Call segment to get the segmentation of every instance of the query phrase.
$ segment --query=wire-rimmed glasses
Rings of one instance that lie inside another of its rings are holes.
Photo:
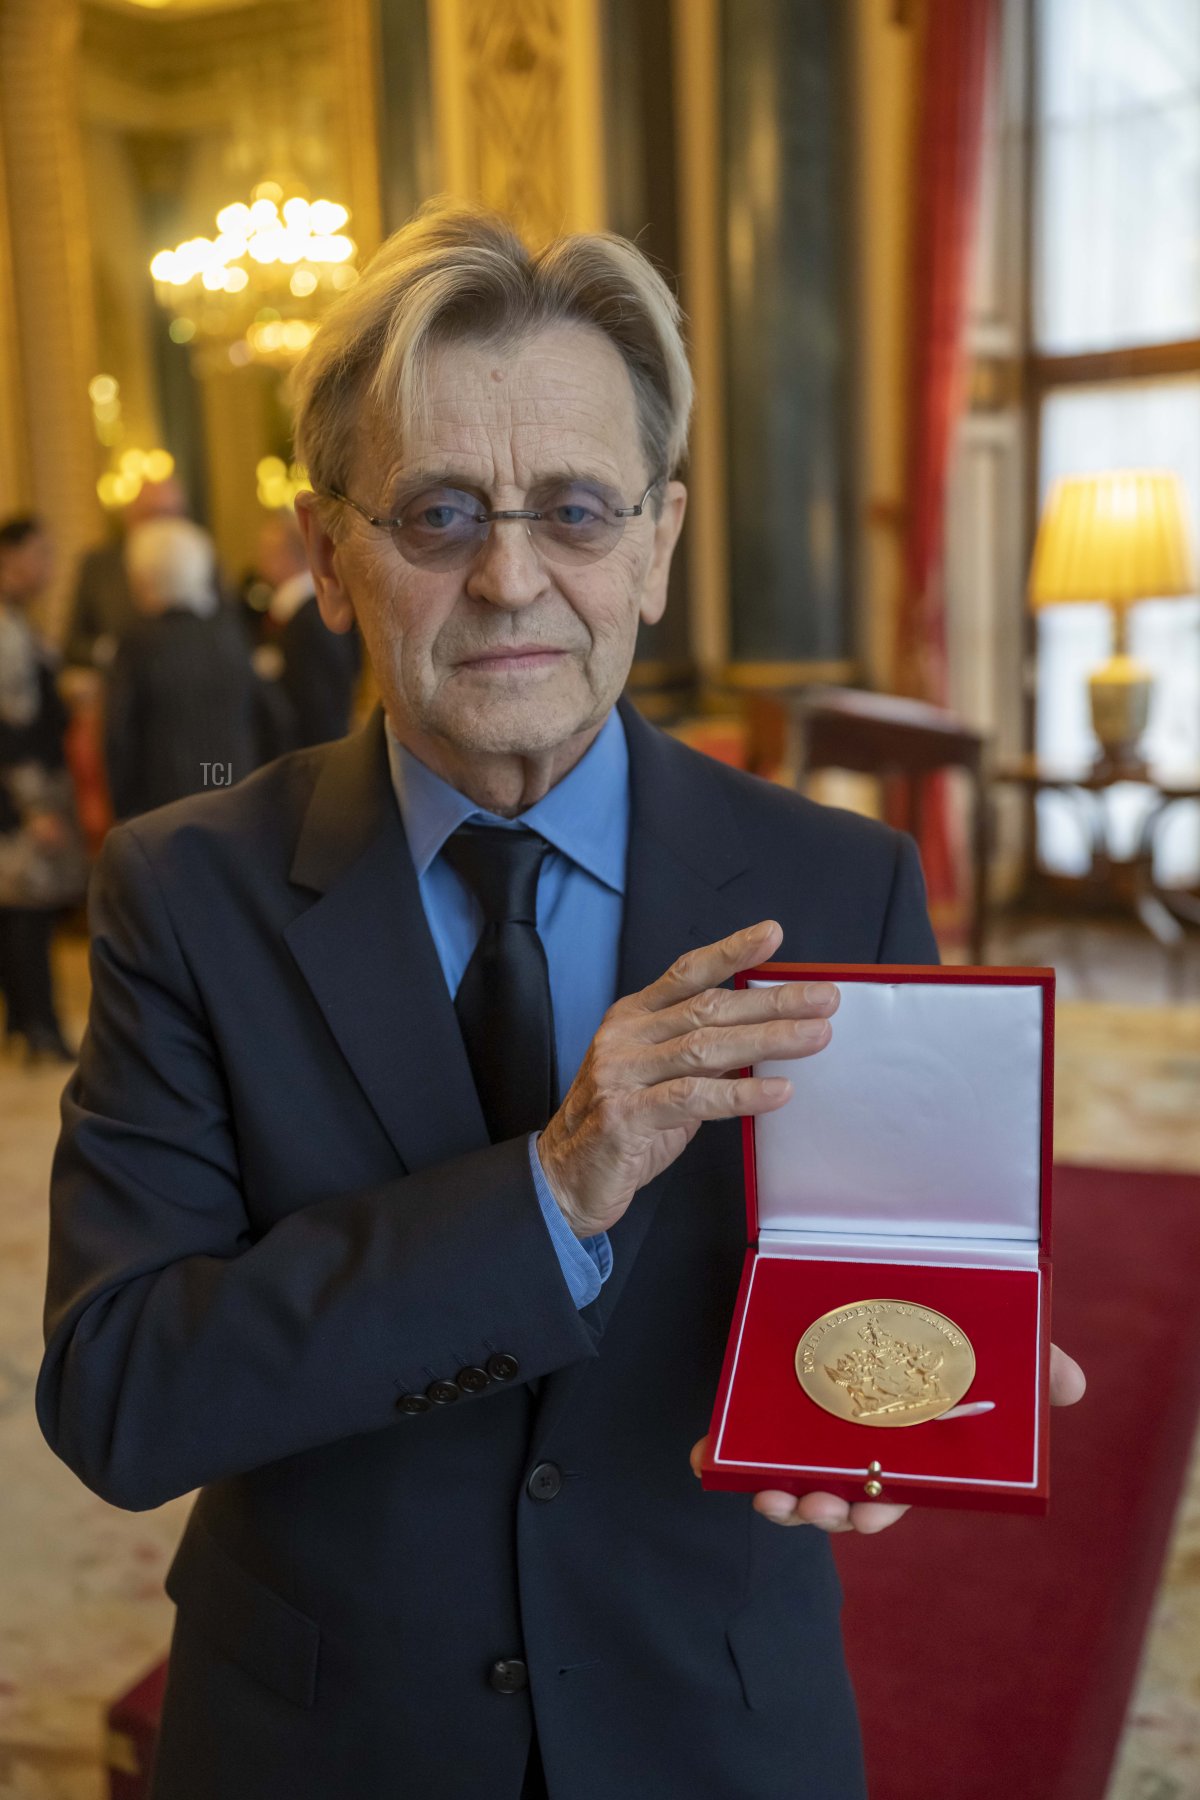
[[[322,497],[350,506],[372,527],[387,531],[401,556],[413,567],[440,570],[463,568],[476,558],[496,521],[524,521],[532,543],[547,560],[564,566],[592,563],[609,554],[620,540],[628,519],[641,516],[651,493],[663,477],[653,479],[636,505],[622,506],[619,496],[601,483],[564,478],[532,491],[529,497],[534,504],[522,509],[488,510],[476,495],[447,485],[430,486],[406,501],[398,517],[379,517],[338,489],[317,489]]]

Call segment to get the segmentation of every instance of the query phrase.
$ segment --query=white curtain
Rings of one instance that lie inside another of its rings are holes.
[[[1039,97],[1034,308],[1036,347],[1045,354],[1068,354],[1200,338],[1200,0],[1040,0],[1037,8]],[[1057,389],[1043,407],[1040,450],[1041,501],[1058,476],[1125,467],[1173,468],[1183,480],[1194,530],[1200,520],[1200,376]],[[1131,651],[1154,669],[1156,685],[1145,751],[1162,770],[1187,772],[1200,764],[1200,599],[1144,602],[1131,613]],[[1088,715],[1087,674],[1110,653],[1111,616],[1104,606],[1069,606],[1045,610],[1038,618],[1038,755],[1050,762],[1079,766],[1097,750]],[[1085,869],[1089,855],[1081,809],[1063,796],[1042,795],[1038,807],[1039,852],[1046,867],[1073,874]],[[1167,885],[1200,879],[1200,808],[1181,803],[1163,821],[1156,844],[1156,875]],[[1128,855],[1152,796],[1143,787],[1113,789],[1106,800],[1113,852]]]
[[[1041,0],[1038,9],[1038,196],[1035,269],[1035,333],[1040,350],[1059,354],[1200,337],[1200,0]]]

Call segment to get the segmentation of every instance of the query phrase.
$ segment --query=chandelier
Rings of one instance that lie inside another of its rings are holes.
[[[332,200],[285,194],[279,183],[268,181],[255,186],[250,201],[229,203],[216,214],[217,237],[196,237],[157,252],[149,265],[158,300],[172,315],[170,337],[235,367],[257,362],[286,367],[295,361],[315,335],[320,315],[331,298],[357,281],[355,242],[343,232],[351,217],[346,207]]]

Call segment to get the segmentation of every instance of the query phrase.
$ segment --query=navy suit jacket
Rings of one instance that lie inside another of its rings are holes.
[[[707,1428],[745,1245],[739,1124],[708,1123],[672,1168],[638,1195],[613,1233],[614,1270],[598,1301],[580,1314],[572,1303],[535,1196],[524,1138],[490,1146],[389,783],[380,715],[353,739],[288,756],[226,793],[197,796],[113,831],[93,882],[93,1017],[68,1091],[53,1181],[51,1257],[38,1416],[50,1444],[90,1488],[117,1506],[139,1510],[200,1489],[166,1586],[178,1609],[154,1792],[157,1800],[335,1800],[517,1800],[534,1718],[551,1794],[570,1800],[861,1800],[861,1753],[839,1639],[837,1582],[825,1536],[766,1523],[743,1495],[705,1493],[689,1470],[689,1449]],[[681,747],[626,709],[633,811],[619,990],[641,989],[684,950],[769,915],[781,921],[790,960],[936,961],[914,845],[889,829],[742,775]],[[402,1399],[491,1363],[483,1391],[410,1413]],[[544,1462],[560,1477],[553,1498],[534,1497],[526,1484]],[[497,1661],[526,1665],[527,1687],[495,1675]]]

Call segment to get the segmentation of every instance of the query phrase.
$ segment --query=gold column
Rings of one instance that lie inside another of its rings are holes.
[[[50,629],[60,624],[76,556],[101,534],[101,515],[95,489],[98,462],[86,385],[95,371],[94,318],[78,92],[78,0],[5,0],[0,7],[0,116],[7,181],[15,313],[28,461],[25,497],[50,522],[59,552],[59,576],[48,607]]]
[[[429,0],[435,113],[442,189],[458,198],[479,200],[512,217],[531,243],[540,244],[563,230],[598,230],[605,220],[598,0]]]
[[[381,216],[377,87],[379,60],[376,0],[338,0],[337,8],[331,8],[333,47],[338,67],[338,102],[341,120],[347,204],[352,212],[352,231],[363,262],[372,254],[382,237]]]
[[[3,137],[0,132],[0,512],[20,511],[30,503],[28,452],[23,392],[20,375],[15,293]]]
[[[915,96],[915,33],[907,22],[911,8],[900,9],[892,0],[865,0],[852,11],[852,34],[856,127],[856,174],[853,228],[858,376],[855,485],[859,591],[858,638],[871,684],[885,690],[892,686],[895,622],[904,576],[906,373],[910,242],[913,220],[911,178]]]
[[[690,349],[697,395],[688,468],[692,652],[704,679],[716,680],[727,662],[729,643],[728,543],[725,438],[721,246],[720,89],[719,18],[717,0],[674,0],[674,28],[678,47],[675,93],[681,197],[682,293],[690,329]]]

